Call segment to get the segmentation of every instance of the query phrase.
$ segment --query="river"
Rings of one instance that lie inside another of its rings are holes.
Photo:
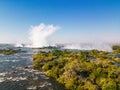
[[[45,73],[41,71],[42,72],[33,69],[32,64],[32,58],[33,54],[38,50],[34,50],[29,48],[20,48],[26,51],[28,52],[25,52],[19,53],[8,55],[4,55],[0,54],[0,90],[64,90],[64,88],[55,81],[54,80],[49,78],[50,77],[45,76]],[[9,48],[14,46],[8,45],[0,45],[0,48]]]

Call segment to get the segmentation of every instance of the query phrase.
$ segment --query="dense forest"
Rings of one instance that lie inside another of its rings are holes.
[[[54,79],[59,83],[63,85],[66,89],[71,90],[120,90],[120,58],[115,55],[118,55],[120,52],[120,46],[113,46],[113,51],[112,53],[108,52],[95,50],[85,51],[79,51],[63,50],[59,50],[55,49],[51,51],[47,52],[40,51],[33,56],[33,63],[34,69],[40,70],[44,70],[47,76],[48,76]]]

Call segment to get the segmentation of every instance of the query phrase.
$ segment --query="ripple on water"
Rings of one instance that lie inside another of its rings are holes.
[[[0,77],[0,83],[5,81],[4,77]]]
[[[5,62],[19,62],[19,60],[0,60],[0,63]]]

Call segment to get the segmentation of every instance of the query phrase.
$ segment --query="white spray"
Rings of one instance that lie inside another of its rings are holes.
[[[107,51],[112,52],[112,48],[110,47],[113,45],[106,43],[81,43],[79,44],[68,44],[64,45],[64,49],[73,49],[86,50],[91,50],[96,49],[102,51]]]
[[[30,29],[30,34],[29,32],[30,36],[29,39],[30,39],[32,43],[31,47],[35,47],[35,48],[49,46],[48,41],[49,40],[47,40],[49,36],[51,36],[55,31],[59,29],[59,27],[57,26],[50,25],[46,25],[43,23],[39,24],[41,25],[36,26],[32,26]]]

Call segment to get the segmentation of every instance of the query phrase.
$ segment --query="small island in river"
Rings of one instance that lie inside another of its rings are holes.
[[[93,50],[87,51],[81,51],[63,50],[59,50],[55,49],[51,51],[46,52],[42,51],[40,51],[33,56],[33,65],[34,69],[41,70],[45,71],[45,74],[50,77],[54,79],[59,83],[63,85],[66,89],[71,90],[120,90],[120,58],[115,55],[118,55],[120,52],[120,46],[113,46],[113,51],[112,53],[104,51]]]
[[[0,54],[7,55],[15,54],[16,53],[25,52],[27,52],[20,49],[9,48],[7,49],[0,49]]]

